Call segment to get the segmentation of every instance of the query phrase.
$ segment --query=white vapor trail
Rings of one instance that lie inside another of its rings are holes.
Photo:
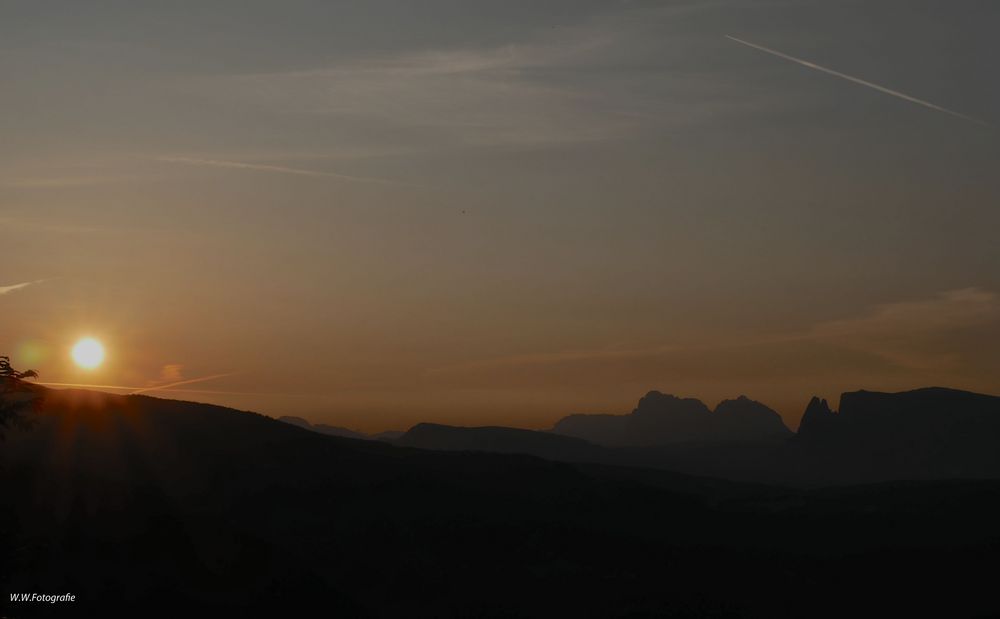
[[[225,391],[209,391],[182,389],[176,387],[209,381],[238,374],[236,371],[172,382],[167,384],[143,387],[138,387],[114,385],[52,382],[37,382],[36,384],[47,386],[76,387],[130,391],[130,396],[154,391],[177,392],[193,392],[244,395],[255,395],[251,393]]]
[[[330,178],[344,181],[391,185],[406,185],[406,183],[378,178],[348,175],[331,172],[316,171],[289,167],[224,160],[183,157],[159,157],[158,160],[167,163],[249,170],[302,176]]]
[[[163,385],[141,388],[133,391],[131,395],[139,394],[152,391],[167,390],[180,386],[208,381],[235,375],[235,372],[230,372],[197,378],[178,381]]]
[[[30,286],[34,284],[40,283],[45,280],[38,280],[34,281],[24,282],[20,283],[6,286],[0,286],[0,295],[4,295],[24,288]]]
[[[272,392],[252,392],[221,390],[214,390],[158,387],[156,391],[167,393],[186,393],[212,395],[227,395],[273,397],[309,397],[308,394],[280,393]],[[34,384],[46,386],[77,388],[118,391],[126,391],[133,392],[138,389],[145,389],[140,387],[81,383],[47,382],[35,382]],[[135,395],[134,392],[127,395]]]
[[[994,128],[995,126],[987,122],[940,106],[895,90],[890,89],[859,78],[848,75],[778,51],[728,35],[724,35],[727,39],[752,48],[801,65],[805,67],[823,72],[907,101],[921,106],[953,116],[986,127]]]

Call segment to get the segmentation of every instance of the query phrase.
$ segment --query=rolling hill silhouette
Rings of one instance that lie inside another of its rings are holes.
[[[303,418],[295,416],[281,416],[277,420],[315,432],[328,435],[363,440],[394,441],[406,434],[402,431],[385,431],[373,434],[368,434],[360,431],[349,429],[344,427],[325,424],[313,424],[309,421]]]
[[[460,427],[426,423],[420,423],[395,440],[394,444],[435,450],[507,453],[532,455],[555,460],[600,462],[606,459],[605,450],[584,440],[539,431],[502,427]]]
[[[282,416],[277,420],[290,424],[315,432],[328,435],[364,440],[372,439],[369,435],[358,431],[342,427],[325,424],[313,424],[304,418],[293,416]]]
[[[983,616],[1000,611],[991,568],[1000,557],[1000,481],[915,482],[805,490],[724,482],[653,470],[553,462],[529,456],[425,450],[324,435],[251,413],[202,404],[70,390],[38,390],[45,399],[34,427],[9,433],[0,457],[4,504],[0,514],[0,578],[5,591],[72,591],[79,597],[73,607],[55,610],[86,615],[174,616],[178,614],[313,615],[316,611],[350,617],[426,617],[857,616]],[[45,615],[53,608],[9,602],[5,592],[3,614],[13,617]],[[988,416],[990,400],[941,393],[941,404],[959,399]],[[879,397],[846,406],[852,416]],[[889,418],[917,410],[901,404]]]

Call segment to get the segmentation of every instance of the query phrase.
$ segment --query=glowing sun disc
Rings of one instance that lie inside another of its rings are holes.
[[[82,368],[87,369],[93,369],[100,365],[104,359],[105,353],[103,345],[98,340],[88,337],[80,340],[74,345],[71,354],[75,363]]]

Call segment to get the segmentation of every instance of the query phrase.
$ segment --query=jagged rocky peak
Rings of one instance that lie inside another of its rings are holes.
[[[637,416],[671,414],[689,415],[710,413],[708,407],[698,399],[692,398],[680,398],[671,394],[665,394],[655,390],[649,392],[639,400],[637,407],[633,410],[632,414]]]
[[[813,396],[808,404],[804,414],[806,415],[813,414],[833,414],[833,412],[830,408],[826,399],[822,399],[817,396]]]
[[[827,400],[815,396],[812,397],[805,410],[801,419],[798,434],[801,436],[808,436],[820,431],[836,420],[836,414],[829,407]]]

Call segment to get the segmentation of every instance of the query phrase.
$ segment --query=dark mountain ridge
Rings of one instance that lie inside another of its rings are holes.
[[[362,432],[339,426],[335,426],[326,424],[314,424],[303,418],[295,416],[282,416],[277,418],[280,421],[300,427],[318,433],[349,438],[364,440],[370,440],[370,436]]]
[[[839,412],[832,412],[824,401],[813,400],[804,414],[802,424],[791,449],[803,475],[822,482],[888,481],[901,479],[1000,478],[1000,397],[936,387],[897,393],[860,391],[841,394]]]
[[[369,434],[340,426],[336,426],[327,424],[314,424],[304,418],[295,416],[280,416],[277,420],[315,432],[328,435],[363,440],[393,441],[401,437],[405,432],[392,430]]]
[[[602,460],[602,449],[584,440],[540,431],[495,426],[477,427],[460,427],[420,422],[395,441],[394,444],[434,450],[457,451],[471,451],[525,454],[556,460],[583,461]]]
[[[803,485],[858,483],[913,479],[1000,479],[1000,398],[943,388],[929,388],[893,394],[862,391],[842,394],[840,414],[831,410],[826,401],[815,397],[808,403],[797,435],[788,431],[773,410],[746,397],[721,402],[713,413],[698,400],[649,392],[630,415],[575,415],[562,419],[551,432],[563,438],[589,437],[590,441],[569,446],[546,438],[543,432],[505,428],[461,428],[421,423],[398,443],[419,448],[532,454],[555,460],[647,467],[736,480]]]
[[[734,400],[725,400],[712,411],[698,399],[682,398],[651,390],[639,402],[636,408],[629,415],[570,415],[557,422],[551,431],[557,434],[571,436],[609,447],[645,447],[690,442],[771,440],[790,436],[791,432],[783,423],[779,414],[766,406],[742,396]]]
[[[317,603],[330,614],[354,617],[580,616],[585,617],[687,616],[692,617],[986,616],[1000,611],[990,567],[1000,560],[1000,481],[910,483],[814,490],[797,490],[719,481],[646,469],[557,463],[520,455],[429,451],[323,435],[255,414],[202,404],[89,392],[37,390],[45,398],[32,428],[10,432],[0,451],[0,581],[5,591],[72,591],[79,597],[71,608],[3,602],[5,617],[41,616],[60,611],[88,616],[173,616],[189,614],[314,615]]]

